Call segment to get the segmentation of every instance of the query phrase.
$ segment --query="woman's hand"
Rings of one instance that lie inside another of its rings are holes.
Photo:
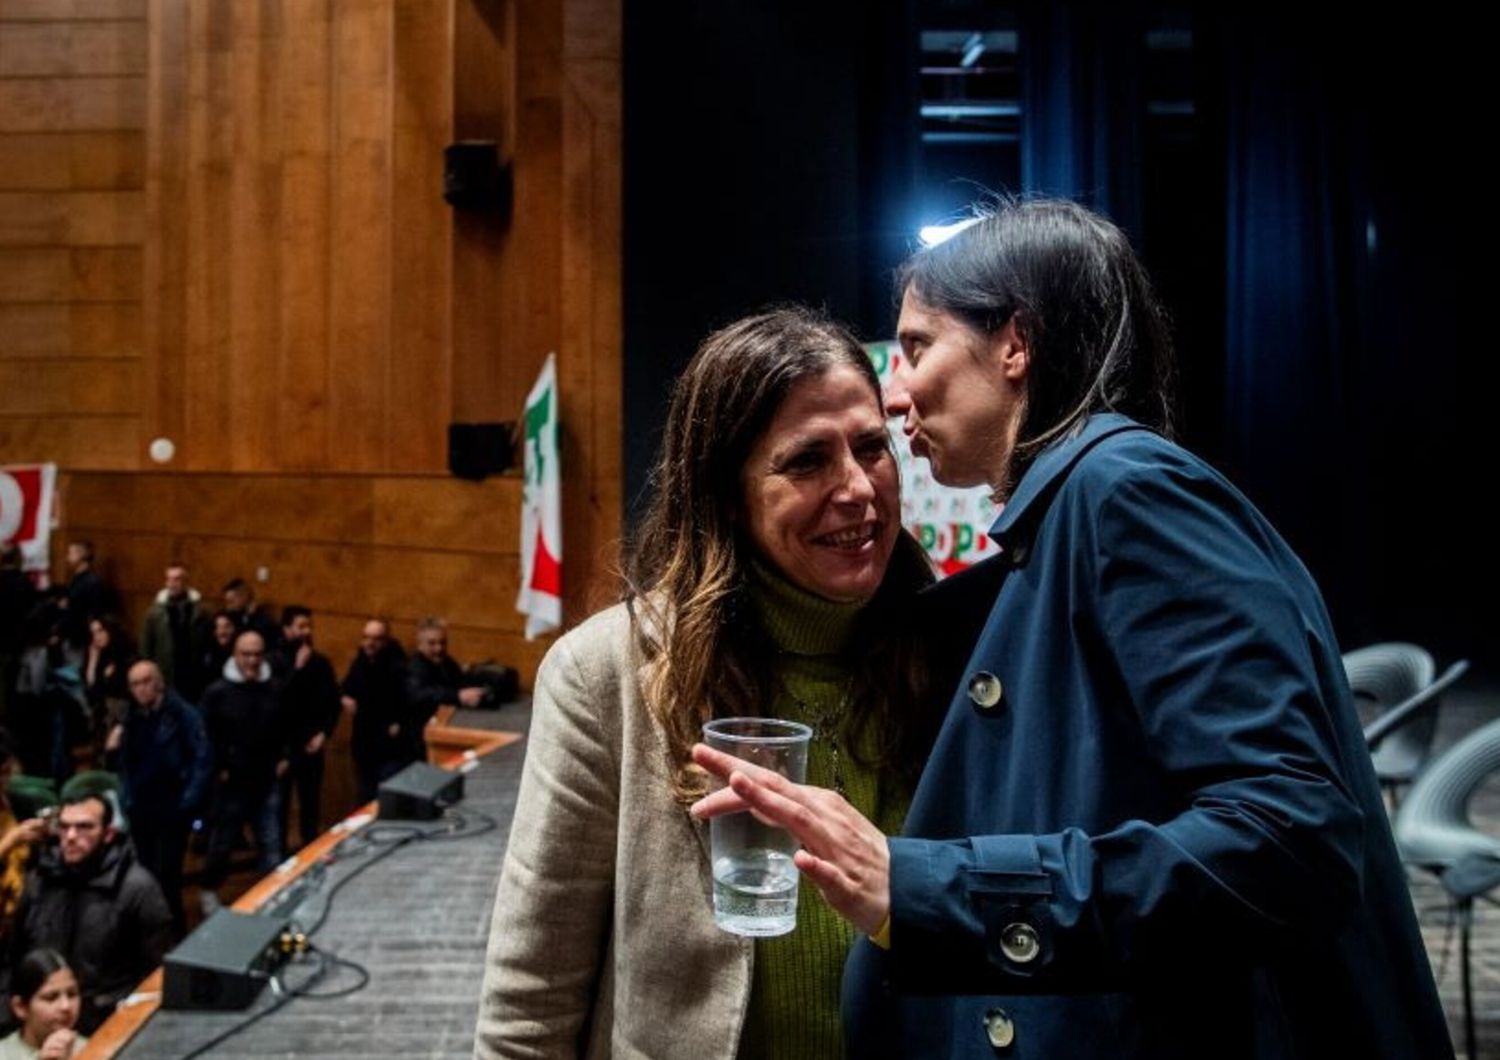
[[[794,857],[795,864],[818,888],[833,909],[868,935],[880,929],[889,913],[889,850],[885,835],[837,793],[817,787],[796,784],[771,771],[697,743],[691,752],[694,762],[730,785],[697,801],[690,810],[700,820],[747,809],[766,822],[789,830],[803,846]]]
[[[18,846],[40,842],[46,835],[47,827],[46,822],[39,818],[31,818],[16,825],[0,837],[0,857],[6,857]]]
[[[38,1051],[38,1060],[69,1060],[77,1037],[76,1031],[65,1028],[59,1028],[51,1033],[45,1040]]]

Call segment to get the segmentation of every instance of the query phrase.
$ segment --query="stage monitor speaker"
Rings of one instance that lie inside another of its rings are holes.
[[[421,762],[414,762],[379,785],[378,790],[378,815],[379,819],[429,820],[438,818],[450,806],[462,800],[464,796],[464,776],[460,772],[444,770]]]
[[[240,913],[223,908],[208,919],[163,959],[162,1009],[237,1010],[251,1006],[273,971],[287,958],[281,941],[288,922],[283,918]]]
[[[492,423],[450,423],[448,436],[449,454],[449,470],[456,477],[478,481],[490,475],[502,473],[513,465],[515,454],[513,441],[515,424],[511,420]]]

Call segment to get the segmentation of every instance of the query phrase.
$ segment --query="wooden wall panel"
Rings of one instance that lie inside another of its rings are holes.
[[[520,480],[513,474],[473,485],[446,474],[449,421],[515,419],[546,354],[557,351],[562,397],[567,620],[578,621],[607,591],[619,529],[619,0],[0,0],[0,459],[54,459],[65,465],[65,528],[91,534],[117,566],[131,611],[148,603],[167,558],[181,556],[198,567],[201,587],[268,567],[262,595],[278,605],[302,598],[350,645],[367,611],[388,610],[400,631],[426,612],[448,613],[459,650],[518,662],[528,678],[545,645],[523,642],[515,606]],[[517,181],[511,216],[455,211],[442,200],[443,146],[464,136],[496,139]],[[178,452],[166,469],[146,462],[146,441],[171,437]]]
[[[144,92],[149,36],[142,3],[43,2],[0,1],[0,462],[54,460],[70,467],[119,468],[137,464],[143,420],[142,254],[146,235],[143,162],[145,117]]]
[[[91,191],[87,192],[0,192],[0,245],[112,245],[142,246],[144,237],[144,206],[142,193],[135,191]]]
[[[143,342],[140,305],[130,303],[95,304],[0,304],[0,359],[11,358],[21,360],[61,358],[130,359],[141,357]]]
[[[0,19],[21,21],[28,20],[50,21],[55,20],[129,19],[140,19],[146,16],[147,0],[0,0]]]
[[[456,135],[452,116],[454,51],[463,38],[452,34],[451,0],[394,0],[390,160],[393,194],[390,200],[390,337],[385,378],[390,420],[404,424],[399,436],[388,439],[385,466],[403,470],[435,470],[446,465],[446,425],[456,417],[459,400],[454,371],[454,332],[450,325],[450,304],[456,304],[450,249],[455,227],[450,206],[442,199],[444,148]],[[503,334],[489,335],[492,352],[503,343]]]
[[[122,131],[0,134],[0,156],[9,163],[0,170],[0,190],[66,190],[140,188],[144,186],[145,140],[142,130]]]
[[[139,75],[146,73],[147,35],[145,20],[135,19],[122,21],[46,22],[0,22],[0,69],[12,77]]]

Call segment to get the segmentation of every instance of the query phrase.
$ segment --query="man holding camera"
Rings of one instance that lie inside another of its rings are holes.
[[[136,862],[130,844],[118,835],[111,800],[99,794],[81,794],[66,799],[52,820],[55,841],[47,844],[29,875],[17,912],[16,927],[11,942],[10,966],[36,947],[51,947],[62,954],[77,975],[83,995],[77,1030],[89,1035],[108,1017],[117,1003],[160,963],[172,940],[172,919],[157,880]]]

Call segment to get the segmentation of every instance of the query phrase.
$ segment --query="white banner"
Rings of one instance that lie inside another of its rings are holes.
[[[0,545],[12,542],[21,548],[23,570],[41,573],[44,580],[50,568],[50,531],[58,524],[55,502],[56,465],[50,464],[0,466]]]
[[[549,354],[538,378],[526,400],[524,423],[524,484],[522,500],[520,588],[516,608],[527,616],[525,635],[529,640],[562,626],[562,566],[561,493],[558,434],[558,400],[554,354]]]

